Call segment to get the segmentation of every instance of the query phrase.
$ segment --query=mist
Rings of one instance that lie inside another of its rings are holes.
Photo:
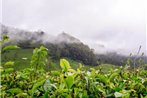
[[[24,30],[17,28],[15,28],[7,26],[0,24],[0,33],[1,35],[5,34],[8,35],[9,39],[10,37],[10,41],[8,42],[15,44],[17,44],[21,42],[23,43],[28,42],[34,44],[40,43],[41,44],[45,44],[50,43],[55,44],[59,44],[63,42],[64,43],[83,43],[80,40],[64,32],[61,33],[55,36],[49,34],[45,32],[40,30],[36,31],[30,31]]]
[[[142,46],[141,52],[147,52],[146,45],[146,40],[145,5],[145,0],[102,0],[90,0],[92,1],[87,0],[83,1],[84,0],[60,0],[62,1],[56,0],[52,1],[52,0],[14,0],[4,0],[2,3],[2,24],[18,28],[27,30],[32,31],[40,30],[45,32],[49,35],[56,36],[64,31],[69,34],[77,38],[82,42],[89,45],[92,48],[94,48],[96,53],[105,53],[109,51],[115,51],[119,53],[128,55],[130,53],[136,54],[140,45]],[[42,39],[46,40],[51,39],[46,36]]]

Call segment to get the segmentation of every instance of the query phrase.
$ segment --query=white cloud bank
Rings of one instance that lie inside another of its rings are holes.
[[[40,29],[51,34],[55,35],[64,31],[78,38],[85,43],[87,43],[98,52],[103,52],[109,50],[115,50],[121,53],[127,53],[131,52],[136,53],[140,45],[142,45],[142,50],[143,52],[147,51],[146,46],[146,38],[145,5],[145,0],[3,0],[3,14],[2,12],[3,18],[2,24],[29,30],[36,30]]]

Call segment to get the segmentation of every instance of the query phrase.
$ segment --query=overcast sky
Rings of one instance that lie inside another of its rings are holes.
[[[52,35],[56,35],[64,31],[78,38],[83,42],[98,51],[116,50],[119,52],[127,53],[131,52],[136,53],[140,45],[142,45],[142,51],[146,51],[146,35],[145,4],[145,0],[3,0],[2,5],[2,23],[6,25],[23,29],[32,30],[42,30]]]

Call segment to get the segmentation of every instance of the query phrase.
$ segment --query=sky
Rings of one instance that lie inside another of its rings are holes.
[[[0,0],[0,23],[2,23],[2,0]]]
[[[146,31],[146,14],[145,16],[146,8],[146,4],[145,0],[4,0],[0,3],[2,7],[0,11],[2,16],[1,20],[2,24],[22,29],[31,30],[31,31],[38,30],[42,30],[52,35],[56,35],[64,31],[65,32],[79,39],[86,44],[87,44],[92,48],[94,48],[96,52],[102,53],[108,51],[116,51],[119,53],[127,54],[132,53],[136,54],[140,45],[142,46],[142,52],[147,52],[146,40],[147,36]]]

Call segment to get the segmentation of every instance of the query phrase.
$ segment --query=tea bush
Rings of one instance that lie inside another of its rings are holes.
[[[60,65],[62,69],[62,71],[56,71],[46,72],[42,70],[37,69],[35,73],[36,73],[35,78],[33,75],[35,69],[31,68],[28,68],[21,71],[15,71],[11,68],[3,69],[1,66],[1,98],[113,98],[117,97],[126,98],[135,98],[133,97],[142,98],[147,98],[147,70],[137,69],[133,71],[128,70],[127,67],[123,67],[113,70],[106,74],[105,74],[99,70],[96,70],[92,68],[88,71],[83,70],[83,66],[81,64],[80,67],[76,70],[72,69],[70,65],[67,60],[63,59],[60,60]]]
[[[12,68],[11,67],[7,68],[0,66],[1,78],[0,82],[1,84],[0,88],[1,92],[0,94],[1,98],[147,98],[147,70],[146,70],[142,68],[132,69],[134,70],[129,69],[129,66],[119,67],[106,73],[105,73],[99,69],[90,68],[89,70],[85,70],[84,66],[80,64],[79,63],[79,68],[75,69],[72,69],[72,67],[69,62],[65,59],[61,59],[60,62],[60,66],[62,70],[62,71],[53,70],[48,72],[44,71],[43,67],[46,63],[47,62],[46,58],[47,54],[46,49],[45,47],[41,47],[34,50],[31,62],[31,68],[27,68],[20,71],[16,71]],[[9,48],[2,47],[2,52],[4,52],[10,49],[19,48],[15,46],[15,47],[5,46]],[[5,62],[7,63],[3,66],[15,66],[13,62],[11,60],[10,62]]]

